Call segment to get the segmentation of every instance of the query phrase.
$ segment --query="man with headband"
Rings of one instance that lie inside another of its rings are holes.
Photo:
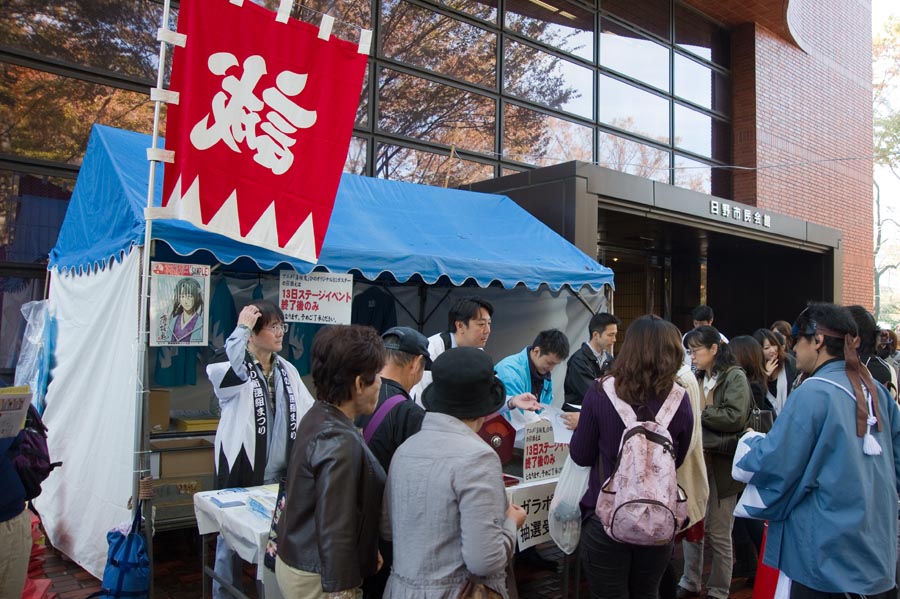
[[[853,596],[883,599],[895,597],[898,523],[898,478],[900,474],[900,410],[882,386],[875,383],[859,361],[856,350],[859,343],[855,322],[847,309],[832,304],[810,303],[792,326],[798,368],[807,376],[788,401],[768,435],[752,432],[742,437],[733,472],[734,478],[750,483],[741,502],[749,516],[770,521],[764,563],[782,571],[778,596],[800,599]]]

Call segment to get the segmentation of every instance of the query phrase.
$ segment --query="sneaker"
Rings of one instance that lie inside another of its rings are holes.
[[[695,598],[700,596],[699,591],[692,591],[685,588],[679,585],[675,594],[676,599],[690,599]]]

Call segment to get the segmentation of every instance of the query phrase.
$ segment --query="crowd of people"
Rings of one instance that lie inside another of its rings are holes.
[[[290,364],[277,358],[284,322],[278,307],[262,300],[245,308],[226,346],[226,359],[208,368],[223,410],[216,447],[220,485],[283,483],[270,546],[279,587],[288,597],[447,598],[478,596],[506,598],[515,589],[510,565],[525,512],[506,502],[499,458],[476,434],[486,419],[499,413],[520,426],[553,402],[551,372],[566,360],[564,419],[573,432],[569,455],[575,464],[591,468],[581,503],[583,522],[580,550],[592,597],[728,597],[733,576],[754,577],[766,519],[770,521],[767,561],[792,582],[794,599],[848,593],[887,597],[896,584],[896,538],[900,419],[896,403],[896,335],[878,330],[871,315],[861,308],[812,303],[792,327],[783,320],[730,340],[715,328],[712,308],[701,305],[693,311],[693,328],[683,334],[672,324],[651,314],[630,322],[618,351],[614,351],[621,322],[612,314],[596,313],[589,322],[587,340],[573,352],[561,330],[540,331],[529,346],[495,363],[483,349],[490,335],[494,307],[479,297],[465,297],[451,306],[447,329],[428,338],[409,327],[393,327],[380,336],[365,326],[333,326],[320,331],[312,347],[313,401]],[[631,406],[636,420],[664,422],[688,517],[678,533],[685,558],[680,580],[671,567],[675,539],[645,546],[619,541],[598,515],[598,498],[618,465],[626,424],[615,404]],[[764,497],[763,517],[735,518],[735,508],[747,481],[735,478],[733,469],[740,438],[751,446],[739,465]],[[235,584],[233,554],[220,537],[216,571]],[[771,434],[749,433],[752,414],[769,413]],[[704,585],[703,554],[709,548],[712,566]],[[216,584],[215,596],[227,596],[227,588]],[[827,378],[837,386],[832,389],[818,382]],[[812,518],[831,524],[826,532]],[[839,398],[848,391],[853,403]]]
[[[325,327],[315,337],[311,352],[312,395],[292,364],[278,356],[287,326],[278,305],[258,300],[243,308],[220,356],[206,367],[222,412],[215,443],[216,480],[220,488],[277,483],[279,492],[267,553],[282,595],[293,598],[492,599],[516,596],[511,564],[526,511],[507,502],[499,457],[477,434],[487,418],[503,416],[519,429],[553,402],[552,371],[567,360],[563,419],[573,431],[569,458],[589,473],[581,501],[582,529],[579,550],[592,598],[727,599],[733,577],[754,577],[759,553],[781,573],[779,596],[800,599],[857,595],[880,598],[896,597],[898,496],[900,473],[900,412],[897,405],[897,335],[879,329],[865,308],[811,302],[791,325],[784,321],[729,339],[715,328],[712,308],[701,305],[693,311],[693,327],[685,332],[650,314],[630,321],[617,348],[620,320],[602,312],[591,317],[585,342],[572,352],[566,335],[555,328],[539,332],[529,346],[495,363],[483,349],[490,335],[494,306],[480,297],[464,297],[451,306],[446,329],[428,338],[410,327],[393,327],[379,335],[373,328],[355,325]],[[622,459],[625,442],[641,423],[648,423],[675,473],[684,520],[675,519],[670,536],[648,543],[623,540],[600,507],[613,478],[634,465]],[[241,561],[221,535],[216,547],[214,597],[228,597],[241,586]],[[22,534],[22,501],[15,498],[0,511],[2,539]],[[680,580],[673,567],[674,546],[680,540],[684,558]],[[712,567],[703,581],[703,554],[709,549]],[[15,483],[6,464],[0,462],[0,477]],[[18,563],[12,554],[1,560],[6,568]],[[4,575],[4,585],[20,583]]]

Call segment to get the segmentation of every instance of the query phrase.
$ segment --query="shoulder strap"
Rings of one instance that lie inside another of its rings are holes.
[[[674,383],[672,388],[660,409],[656,415],[655,420],[661,427],[667,428],[675,414],[686,391],[678,384]],[[627,428],[633,426],[637,421],[633,408],[616,395],[614,386],[614,382],[612,378],[606,378],[603,383],[603,388],[610,399],[613,406]]]
[[[658,424],[664,428],[668,427],[681,404],[683,398],[686,390],[675,382],[672,388],[663,404],[657,414],[655,419]]]
[[[389,398],[378,408],[370,421],[364,430],[364,441],[368,444],[376,431],[389,412],[398,404],[407,398],[402,394],[398,394]]]
[[[452,348],[452,339],[449,332],[445,331],[440,332],[440,337],[444,344],[444,352]]]
[[[611,403],[627,429],[632,427],[637,421],[635,413],[631,406],[618,397],[615,391],[614,379],[611,376],[603,380],[602,388],[606,393],[609,398]]]

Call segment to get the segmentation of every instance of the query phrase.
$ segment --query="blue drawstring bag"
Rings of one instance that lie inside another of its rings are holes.
[[[147,551],[146,541],[140,529],[142,505],[139,501],[134,520],[128,533],[124,534],[118,530],[112,530],[107,535],[109,545],[108,558],[101,585],[101,590],[91,595],[87,599],[96,597],[122,599],[149,598],[150,563]]]

